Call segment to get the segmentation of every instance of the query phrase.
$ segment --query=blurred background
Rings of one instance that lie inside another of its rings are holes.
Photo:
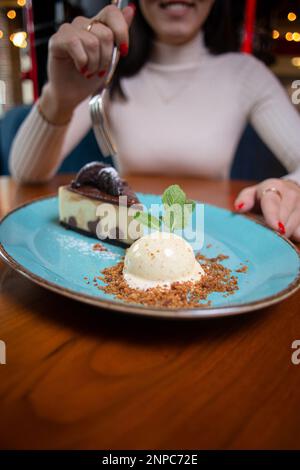
[[[19,127],[29,111],[30,105],[36,101],[47,78],[47,52],[49,39],[61,24],[79,15],[92,17],[109,2],[104,0],[0,0],[0,174],[8,174],[8,157],[13,139]],[[253,54],[263,61],[278,76],[290,96],[293,92],[292,83],[296,80],[300,80],[300,0],[214,0],[218,2],[227,1],[231,9],[232,33],[236,50]],[[280,176],[287,171],[275,158],[249,125],[240,142],[232,168],[231,178],[239,179],[254,179],[261,180],[270,176]],[[93,145],[95,158],[99,158],[99,150],[91,130],[86,140],[62,166],[61,171],[74,171],[80,168],[83,148],[89,148],[90,154]]]
[[[1,94],[4,95],[4,81],[6,88],[6,100],[2,99],[0,106],[0,116],[6,110],[16,105],[32,103],[38,96],[41,89],[46,80],[47,47],[49,38],[63,22],[72,20],[77,15],[93,16],[107,3],[103,0],[0,0],[0,66]],[[250,27],[252,50],[247,52],[252,52],[270,66],[286,87],[289,93],[291,82],[300,77],[300,0],[260,0],[254,1],[232,0],[234,27],[240,48],[245,47],[245,34],[247,34],[247,5],[255,9],[254,24]]]

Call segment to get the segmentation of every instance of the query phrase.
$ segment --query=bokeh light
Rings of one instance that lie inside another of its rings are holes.
[[[16,11],[14,10],[9,10],[7,13],[7,17],[12,20],[16,18]]]
[[[294,32],[293,35],[293,40],[296,42],[300,42],[300,33],[298,32]]]
[[[300,67],[300,57],[293,57],[291,61],[292,62],[292,66],[293,65],[296,67]]]
[[[297,15],[293,12],[289,12],[288,16],[288,20],[292,22],[296,20],[297,19]]]
[[[11,42],[15,45],[14,46],[21,48],[26,48],[27,46],[27,40],[26,42],[27,37],[27,33],[22,31],[23,32],[18,32],[11,35],[10,38]]]

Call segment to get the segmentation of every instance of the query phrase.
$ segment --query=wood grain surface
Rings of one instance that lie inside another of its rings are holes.
[[[7,365],[0,365],[0,449],[11,449],[252,449],[257,448],[280,449],[300,449],[300,367],[291,364],[292,342],[300,337],[300,292],[276,306],[246,315],[231,318],[201,321],[171,321],[142,318],[100,310],[59,296],[33,284],[0,262],[0,339],[7,344]],[[176,182],[193,198],[230,208],[236,195],[246,183],[212,181],[176,178]],[[2,216],[18,205],[37,197],[55,192],[59,184],[70,180],[70,176],[59,176],[48,184],[37,186],[19,186],[7,177],[0,180],[0,212]],[[127,179],[136,191],[159,193],[174,180],[166,178],[134,176]]]

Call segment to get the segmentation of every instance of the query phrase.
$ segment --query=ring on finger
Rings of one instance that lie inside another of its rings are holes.
[[[94,24],[103,24],[101,20],[94,20],[90,22],[86,28],[87,31],[90,32],[91,32],[92,28]]]
[[[280,199],[282,199],[282,195],[280,191],[275,187],[268,187],[264,189],[262,193],[262,197],[266,195],[266,194],[270,192],[275,194],[279,196]]]

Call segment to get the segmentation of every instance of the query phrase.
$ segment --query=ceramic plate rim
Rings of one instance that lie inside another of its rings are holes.
[[[296,277],[286,288],[274,295],[270,296],[251,302],[225,307],[212,307],[192,308],[164,309],[126,303],[119,303],[112,300],[105,300],[83,293],[77,293],[71,289],[66,288],[47,280],[42,277],[35,274],[19,263],[10,255],[6,251],[2,243],[0,241],[0,256],[4,262],[17,272],[33,282],[49,290],[67,297],[96,307],[120,312],[130,314],[161,318],[176,319],[203,319],[223,317],[238,315],[264,308],[280,302],[295,293],[300,287],[300,267]],[[0,226],[9,217],[14,213],[30,205],[49,199],[57,198],[57,193],[32,199],[16,207],[7,213],[0,221]],[[246,218],[252,222],[263,226],[285,241],[296,253],[300,261],[300,252],[296,246],[287,238],[268,227],[264,222],[243,215],[239,215]],[[230,212],[228,209],[220,208],[211,204],[204,203],[213,207]],[[150,195],[152,193],[140,193]]]

